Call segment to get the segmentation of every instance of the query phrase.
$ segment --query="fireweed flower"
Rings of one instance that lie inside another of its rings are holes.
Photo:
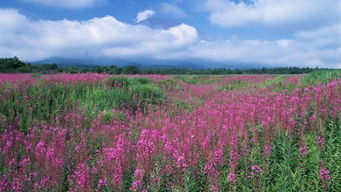
[[[85,189],[89,183],[90,181],[89,168],[86,163],[80,163],[76,168],[72,176],[76,181],[77,186],[81,189]]]
[[[252,170],[250,174],[250,175],[247,176],[248,179],[251,179],[260,174],[262,171],[261,167],[257,165],[253,165],[252,167],[251,165],[251,170]]]
[[[304,145],[305,146],[301,146],[299,150],[301,156],[303,156],[307,155],[309,148],[308,147]]]
[[[269,156],[270,155],[272,150],[272,146],[270,145],[265,145],[264,150],[264,152],[263,152],[265,156]]]
[[[134,191],[138,191],[142,185],[143,184],[142,181],[144,176],[144,172],[145,173],[143,169],[136,169],[134,173],[134,180],[130,189],[130,190]]]
[[[6,180],[8,179],[2,178],[0,181],[0,191],[9,191],[10,189],[10,183]]]
[[[317,142],[319,145],[319,146],[323,147],[325,143],[325,141],[323,137],[322,136],[318,136],[317,138]]]
[[[97,188],[98,190],[107,185],[107,180],[104,178],[100,178],[98,182]]]
[[[7,191],[20,190],[23,183],[23,189],[46,190],[52,186],[60,187],[62,183],[63,164],[71,169],[69,175],[69,185],[70,191],[96,191],[96,186],[99,192],[103,186],[113,186],[119,190],[123,189],[121,183],[123,173],[130,171],[130,165],[135,165],[139,168],[135,171],[133,185],[129,186],[132,190],[139,191],[154,184],[160,186],[161,181],[151,182],[154,171],[160,170],[158,178],[170,174],[174,175],[174,184],[170,182],[166,186],[177,186],[184,176],[175,170],[185,171],[198,167],[197,163],[202,156],[205,160],[205,172],[213,187],[207,186],[214,192],[219,185],[217,179],[222,173],[220,167],[229,159],[230,172],[227,176],[226,181],[232,184],[237,182],[238,163],[248,158],[244,153],[248,152],[249,143],[253,146],[253,142],[258,146],[263,139],[267,145],[263,146],[262,154],[267,157],[273,152],[271,143],[278,135],[275,130],[287,132],[289,137],[296,133],[295,127],[299,128],[301,122],[296,120],[296,116],[305,117],[312,112],[314,117],[323,120],[329,116],[325,113],[329,111],[334,119],[340,112],[338,91],[340,87],[339,80],[335,87],[321,87],[317,100],[315,96],[315,89],[312,87],[305,90],[299,89],[294,90],[292,94],[273,93],[265,89],[245,92],[238,90],[222,92],[217,92],[214,86],[200,86],[189,84],[184,84],[180,94],[170,93],[177,99],[182,99],[192,105],[196,106],[192,113],[178,113],[166,108],[151,110],[146,117],[142,112],[133,117],[129,113],[125,114],[129,123],[114,122],[103,125],[102,119],[98,118],[93,121],[87,118],[84,111],[80,108],[65,114],[59,114],[56,118],[56,124],[60,127],[67,127],[64,132],[55,131],[50,125],[41,126],[38,119],[39,127],[31,128],[27,135],[22,134],[18,131],[19,125],[10,125],[0,135],[0,150],[4,158],[0,165],[9,171],[4,173],[0,179],[0,191]],[[45,76],[52,86],[58,82],[63,82],[67,85],[77,82],[97,82],[105,77],[97,76],[87,75],[69,75]],[[258,165],[248,166],[250,178],[258,182],[259,176],[264,170]],[[322,184],[326,185],[331,176],[328,169],[321,165],[319,175]],[[13,96],[13,90],[8,89],[1,92],[0,104]],[[310,151],[303,142],[299,147],[297,154],[306,155]],[[262,132],[258,133],[256,128],[251,128],[245,124],[258,125],[263,122],[267,126],[262,127]],[[0,115],[0,127],[10,123],[7,118]],[[200,98],[204,100],[203,105],[191,104],[193,98]],[[226,81],[246,80],[244,76],[240,77],[227,77]],[[98,160],[98,166],[89,166],[87,162],[91,163],[94,155]],[[321,131],[321,136],[317,138],[317,142],[321,147],[325,142]],[[230,158],[224,156],[224,149],[230,147]],[[247,81],[258,83],[263,80],[256,80],[253,75]],[[90,122],[91,126],[89,137],[85,128]],[[29,113],[33,114],[36,109],[33,102]],[[248,131],[252,131],[253,139],[249,141]],[[18,159],[18,153],[20,149],[24,149],[22,156]],[[320,131],[317,126],[311,126],[312,131]],[[301,131],[299,136],[305,137],[305,132]],[[30,96],[30,100],[34,101],[35,95]],[[155,160],[159,161],[160,165],[156,165]],[[308,111],[312,105],[313,111]],[[167,116],[171,111],[172,117]],[[24,92],[23,96],[30,95]],[[20,121],[19,117],[14,121]]]
[[[211,185],[210,187],[210,191],[213,192],[218,192],[219,190],[218,186],[216,185]]]
[[[236,176],[234,172],[229,172],[228,177],[227,177],[229,182],[234,183],[236,183],[237,179],[236,181]]]
[[[330,180],[331,179],[329,171],[326,167],[324,167],[320,169],[320,171],[319,175],[321,180],[323,181]]]
[[[24,168],[28,166],[30,162],[30,158],[29,157],[25,157],[27,158],[24,158],[20,161],[19,165],[21,165],[19,166]]]
[[[19,178],[14,178],[12,184],[12,190],[15,191],[23,191],[24,186],[21,182]]]
[[[42,177],[39,182],[39,186],[44,187],[46,187],[48,184],[50,180],[50,177],[45,175],[45,176]]]
[[[257,174],[261,172],[263,170],[257,165],[253,165],[251,168],[253,173]]]

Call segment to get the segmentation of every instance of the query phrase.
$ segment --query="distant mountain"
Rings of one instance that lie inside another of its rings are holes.
[[[177,26],[183,23],[181,22],[173,19],[167,18],[151,18],[144,20],[137,23],[134,25],[143,25],[147,26],[151,28],[165,29],[169,29],[169,28]]]
[[[257,63],[249,63],[221,61],[214,61],[194,59],[190,60],[180,59],[163,59],[141,58],[131,58],[127,59],[119,58],[105,58],[102,57],[98,58],[89,58],[85,59],[67,58],[51,58],[31,63],[36,65],[45,64],[56,64],[63,67],[91,67],[99,65],[103,66],[107,66],[114,65],[121,67],[132,65],[137,66],[141,68],[173,68],[192,69],[215,68],[223,68],[240,69],[251,68],[272,67],[263,64]]]
[[[56,64],[60,66],[75,66],[80,67],[84,66],[88,66],[105,65],[103,66],[114,65],[121,66],[127,64],[125,60],[118,59],[104,58],[89,58],[85,59],[77,58],[65,58],[53,57],[51,58],[50,58],[34,62],[31,64],[39,65],[41,64],[52,63]]]
[[[57,57],[53,58],[46,59],[39,61],[31,63],[35,65],[48,64],[57,64],[58,66],[67,67],[73,66],[76,67],[88,67],[95,66],[99,65],[106,66],[114,65],[122,67],[126,66],[131,65],[137,66],[141,68],[154,68],[158,66],[158,68],[164,68],[165,66],[170,67],[194,69],[205,68],[205,66],[194,62],[182,60],[161,60],[157,59],[139,58],[119,59],[121,58],[92,58],[86,59],[64,58],[58,58]]]

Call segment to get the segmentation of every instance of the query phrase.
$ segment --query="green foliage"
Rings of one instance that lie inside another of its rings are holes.
[[[259,86],[260,88],[271,87],[273,89],[281,89],[283,87],[283,83],[286,77],[287,76],[280,75],[282,76],[278,76],[273,79],[271,79],[260,84]]]
[[[31,73],[35,71],[36,71],[37,68],[36,67],[29,64],[26,65],[21,67],[20,67],[15,70],[15,72],[24,73]]]
[[[76,97],[83,95],[87,90],[87,86],[81,84],[70,86],[64,86],[58,84],[54,86],[46,86],[42,84],[38,84],[26,88],[18,89],[9,86],[5,88],[0,89],[0,94],[7,94],[8,99],[4,100],[0,100],[0,114],[6,116],[9,124],[15,124],[19,123],[21,131],[26,132],[28,131],[27,128],[32,127],[35,123],[33,119],[39,120],[48,123],[54,122],[56,116],[63,112],[68,111],[75,107],[76,102],[72,102],[78,99]]]
[[[136,167],[134,165],[130,165],[129,171],[126,172],[123,176],[123,191],[129,191],[130,187],[133,182],[134,178],[134,171]]]
[[[25,63],[21,61],[16,57],[12,58],[0,58],[0,72],[7,73],[19,72],[20,73],[28,73],[39,72],[44,73],[57,72],[61,72],[61,71],[56,64],[46,64],[38,65],[34,66],[28,63]]]
[[[112,76],[107,80],[107,84],[111,87],[113,88],[117,87],[122,88],[129,88],[130,86],[137,85],[150,85],[154,83],[150,80],[151,79],[145,77],[133,78],[128,78],[120,76]]]
[[[140,69],[136,66],[128,66],[124,68],[123,67],[122,74],[139,74],[140,73]]]
[[[140,99],[142,105],[149,104],[158,104],[162,102],[164,100],[165,96],[161,89],[157,86],[153,84],[134,84],[129,87],[129,92],[134,96],[133,98],[138,100]]]
[[[192,170],[190,170],[186,172],[184,180],[184,187],[185,191],[190,192],[199,192],[204,191],[207,186],[205,186],[205,182],[206,178],[203,172],[199,172],[196,177]]]
[[[90,73],[90,71],[98,73],[116,74],[120,74],[122,70],[115,65],[110,65],[112,66],[95,66],[95,67],[91,69],[87,69],[89,70]]]
[[[110,77],[107,81],[107,83],[110,87],[115,88],[115,87],[122,88],[128,88],[128,86],[129,86],[134,82],[132,81],[134,80],[123,77],[117,76],[112,76],[114,77]]]
[[[320,71],[315,71],[306,75],[301,79],[301,83],[305,86],[311,86],[315,85],[320,84],[320,83],[325,84],[329,82],[334,79],[334,80],[337,79],[341,78],[341,70],[318,70]]]
[[[107,80],[107,85],[109,85],[109,89],[105,89],[101,87],[94,89],[88,91],[80,100],[83,106],[87,106],[88,110],[92,111],[92,115],[97,114],[98,111],[109,111],[115,108],[124,109],[122,108],[127,108],[133,111],[140,109],[144,109],[150,104],[156,105],[162,103],[166,98],[160,87],[154,84],[150,79],[146,78],[134,78],[116,77],[112,77]],[[98,110],[90,110],[94,108]]]
[[[197,76],[182,75],[178,76],[175,76],[175,78],[180,80],[186,83],[195,84],[197,84],[201,81],[197,78],[195,77]]]
[[[250,85],[249,81],[241,80],[236,80],[234,81],[233,81],[227,85],[220,87],[220,90],[224,90],[224,91],[228,90],[243,89],[250,87]]]
[[[175,78],[180,80],[186,83],[195,84],[210,84],[215,82],[220,81],[220,79],[212,76],[200,75],[177,75],[179,76],[175,76]]]
[[[181,89],[181,85],[180,84],[177,80],[173,79],[163,79],[165,80],[160,80],[157,84],[162,88],[164,88],[168,90],[177,90]]]
[[[329,184],[329,190],[332,191],[341,191],[341,176],[340,172],[341,168],[341,120],[340,118],[336,121],[327,121],[324,126],[325,126],[325,138],[326,142],[325,146],[324,151],[322,154],[322,158],[325,160],[326,166],[330,171],[331,181]]]
[[[12,57],[14,58],[0,58],[0,72],[13,72],[17,69],[25,66],[26,64],[21,61],[16,57]]]
[[[0,100],[0,117],[7,117],[8,124],[20,124],[21,131],[27,133],[29,128],[35,125],[33,119],[50,124],[54,124],[56,116],[76,110],[75,108],[81,106],[86,108],[90,119],[94,118],[97,114],[102,113],[105,122],[110,122],[111,117],[121,120],[125,119],[124,115],[120,114],[112,114],[112,109],[116,108],[121,109],[125,108],[133,112],[139,109],[143,110],[150,105],[156,105],[162,103],[166,98],[160,87],[156,85],[146,78],[132,78],[114,77],[107,82],[119,82],[124,83],[124,86],[116,86],[108,88],[99,84],[90,85],[81,83],[77,83],[73,85],[64,85],[60,84],[50,85],[44,85],[44,80],[39,84],[20,89],[9,86],[0,88],[0,95],[6,95],[7,100]],[[7,126],[0,124],[0,133]]]
[[[194,110],[194,106],[188,103],[181,101],[176,100],[174,101],[176,106],[180,109],[183,110],[190,112],[192,112]]]

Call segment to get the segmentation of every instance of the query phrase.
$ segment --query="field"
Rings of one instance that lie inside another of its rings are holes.
[[[341,71],[317,71],[304,75],[246,75],[220,76],[112,75],[90,73],[86,74],[51,74],[47,75],[31,74],[0,74],[0,191],[175,191],[303,191],[341,191]]]

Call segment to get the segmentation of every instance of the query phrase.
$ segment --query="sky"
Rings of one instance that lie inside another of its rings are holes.
[[[165,0],[0,0],[0,57],[11,57],[16,56],[27,62],[34,62],[51,58],[109,58],[116,59],[145,58],[163,60],[206,61],[208,66],[212,62],[235,64],[246,63],[253,65],[261,64],[271,67],[291,66],[341,68],[341,0],[335,0]],[[144,24],[148,21],[155,19],[159,22],[173,21],[176,25],[165,27]]]

